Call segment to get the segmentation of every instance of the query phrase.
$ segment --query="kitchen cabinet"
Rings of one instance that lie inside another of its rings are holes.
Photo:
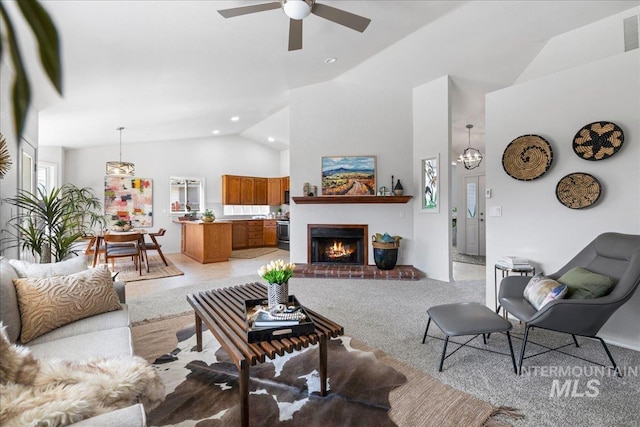
[[[289,188],[289,177],[279,178],[268,178],[230,175],[222,175],[222,200],[224,205],[263,205],[278,206],[284,203],[284,191]]]
[[[241,177],[240,195],[240,205],[251,205],[255,204],[255,181],[253,177]]]
[[[273,246],[273,247],[277,246],[277,224],[276,220],[264,220],[263,233],[263,245],[266,246]]]
[[[264,245],[263,230],[263,226],[264,220],[248,220],[248,247],[252,248],[255,247],[260,247]]]
[[[182,229],[182,235],[181,248],[183,254],[201,263],[209,263],[227,261],[231,255],[232,247],[232,224],[229,222],[220,221],[209,223],[204,223],[200,221],[181,221]]]
[[[282,178],[268,178],[268,205],[272,206],[276,206],[280,205],[284,203],[283,197],[282,182]]]
[[[241,205],[241,178],[243,177],[238,176],[226,175],[222,175],[222,182],[223,204],[228,205]]]
[[[269,204],[268,201],[268,178],[260,178],[256,177],[254,180],[254,205],[265,205]]]
[[[248,247],[248,221],[232,221],[232,249],[243,249]]]

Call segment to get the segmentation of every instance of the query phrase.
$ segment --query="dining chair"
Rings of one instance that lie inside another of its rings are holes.
[[[151,238],[151,242],[144,240],[144,247],[146,251],[154,250],[157,251],[165,265],[168,266],[168,263],[161,250],[161,246],[156,239],[158,237],[164,236],[166,230],[163,228],[159,228],[158,232],[146,234]],[[147,260],[148,263],[148,257]]]
[[[140,233],[130,233],[122,234],[108,233],[104,235],[105,249],[105,260],[107,264],[110,258],[111,259],[112,269],[115,269],[115,258],[130,257],[133,259],[136,270],[138,270],[140,275],[142,275],[142,266],[145,256],[142,241],[142,237]],[[147,272],[149,271],[148,262],[147,263]],[[127,243],[127,245],[123,245],[123,243]]]

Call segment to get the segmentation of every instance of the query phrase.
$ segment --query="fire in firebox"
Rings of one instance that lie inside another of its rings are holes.
[[[325,256],[330,260],[339,260],[345,258],[349,258],[354,253],[354,249],[348,244],[344,245],[342,241],[334,241],[332,245],[327,245],[325,249]]]

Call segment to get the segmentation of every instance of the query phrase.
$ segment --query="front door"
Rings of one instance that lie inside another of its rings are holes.
[[[466,245],[464,253],[471,255],[479,255],[479,225],[478,186],[478,177],[476,176],[464,177],[465,187],[465,213],[464,217],[465,223],[465,239]]]

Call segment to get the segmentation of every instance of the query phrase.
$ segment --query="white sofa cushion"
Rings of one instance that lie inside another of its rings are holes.
[[[111,274],[105,265],[97,268],[66,276],[58,276],[39,279],[29,278],[14,279],[19,306],[22,326],[20,341],[26,343],[37,337],[74,321],[110,311],[123,309],[113,285]]]
[[[6,330],[9,340],[13,343],[17,341],[19,337],[21,328],[21,319],[13,280],[18,278],[17,273],[6,258],[0,259],[0,319],[6,327]]]
[[[43,278],[69,275],[87,270],[87,256],[78,256],[60,262],[39,264],[20,260],[12,259],[8,261],[15,270],[19,277],[24,278]]]
[[[133,355],[133,350],[130,329],[125,327],[87,333],[38,344],[30,344],[28,347],[36,358],[55,358],[80,361],[96,357],[105,358],[125,356],[129,356]]]

